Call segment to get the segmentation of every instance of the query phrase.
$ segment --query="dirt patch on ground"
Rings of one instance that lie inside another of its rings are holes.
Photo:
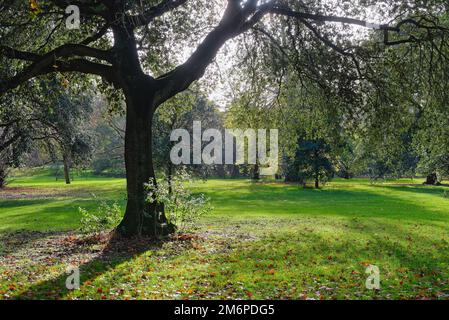
[[[9,187],[0,190],[0,199],[6,200],[29,199],[48,199],[66,197],[70,197],[75,195],[79,196],[79,194],[74,192],[61,192],[61,190],[57,188],[39,188],[33,187],[35,188],[27,187]]]
[[[76,262],[72,260],[76,260],[79,262],[86,261],[92,258],[101,251],[101,244],[97,246],[81,246],[79,243],[81,236],[74,233],[52,233],[30,232],[19,232],[3,235],[0,239],[1,244],[0,251],[0,266],[5,267],[10,270],[14,270],[25,262],[32,265],[37,265],[48,266],[53,264],[59,260],[64,260],[69,262]]]
[[[124,240],[117,236],[111,231],[105,231],[100,233],[89,235],[72,232],[46,232],[21,231],[13,233],[8,233],[0,235],[0,266],[8,269],[11,271],[21,271],[24,265],[29,265],[51,266],[57,263],[63,263],[75,265],[80,265],[92,260],[97,259],[106,261],[112,258],[116,259],[123,256],[129,256],[159,247],[163,243],[168,242],[175,243],[181,247],[190,246],[191,242],[205,240],[201,236],[193,234],[180,234],[160,241],[156,241],[147,238],[129,239]]]

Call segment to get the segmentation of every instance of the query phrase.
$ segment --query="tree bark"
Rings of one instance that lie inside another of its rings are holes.
[[[436,185],[438,182],[438,178],[436,173],[433,173],[429,174],[426,178],[426,180],[424,184],[429,185]]]
[[[153,97],[151,93],[151,87],[147,81],[138,81],[136,80],[130,89],[125,91],[126,103],[125,163],[126,165],[127,187],[127,204],[124,217],[117,230],[123,237],[144,236],[155,238],[166,236],[174,231],[174,226],[168,223],[164,213],[163,203],[159,205],[151,204],[147,201],[147,193],[144,185],[152,179],[156,180],[152,155],[152,121],[155,109],[153,103]]]
[[[254,166],[252,172],[252,180],[258,181],[259,179],[260,181],[260,167],[258,161]]]
[[[240,171],[238,166],[233,164],[232,166],[231,164],[231,176],[232,178],[236,178],[240,177]]]
[[[70,166],[68,156],[67,157],[64,153],[63,158],[64,173],[65,183],[67,184],[71,184],[70,175]]]
[[[317,173],[315,176],[315,188],[318,189],[319,189],[319,177]]]
[[[170,196],[173,193],[172,184],[173,166],[173,165],[169,159],[168,167],[167,182],[168,182],[169,192]]]
[[[7,169],[3,167],[1,163],[0,164],[0,189],[2,189],[6,186],[7,170]]]

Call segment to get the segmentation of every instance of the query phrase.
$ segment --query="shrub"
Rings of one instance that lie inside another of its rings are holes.
[[[83,208],[79,208],[79,212],[81,213],[80,228],[81,231],[87,233],[97,233],[106,230],[115,228],[119,224],[122,217],[121,207],[115,202],[111,205],[110,205],[104,201],[100,201],[96,211],[89,211]]]
[[[164,204],[165,212],[168,222],[175,225],[178,231],[183,232],[190,231],[196,228],[198,221],[200,217],[209,213],[212,209],[209,203],[209,199],[202,194],[196,195],[191,192],[185,185],[190,179],[184,172],[172,178],[170,182],[159,178],[156,183],[154,179],[151,179],[147,185],[146,183],[147,195],[147,201],[151,204]]]

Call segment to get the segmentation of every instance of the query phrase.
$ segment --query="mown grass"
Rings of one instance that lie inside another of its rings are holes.
[[[83,247],[65,240],[70,239],[68,231],[78,229],[79,221],[78,207],[94,208],[97,204],[90,194],[125,205],[124,179],[101,179],[90,176],[81,177],[68,186],[43,174],[35,177],[17,177],[9,187],[24,193],[19,197],[0,200],[0,234],[4,243],[0,250],[0,298],[121,299],[208,299],[213,298],[236,299],[345,299],[409,299],[422,298],[449,299],[449,200],[442,195],[447,187],[424,187],[419,180],[388,181],[374,185],[363,179],[338,180],[320,190],[306,189],[274,182],[253,183],[246,180],[212,180],[194,183],[191,188],[210,197],[215,210],[211,215],[202,219],[195,236],[184,241],[174,240],[128,248],[119,252],[94,244]],[[65,290],[66,268],[68,264],[79,265],[81,270],[81,289],[73,291]],[[365,270],[368,265],[376,265],[380,269],[381,289],[376,292],[365,288],[366,277]],[[32,193],[39,193],[40,197],[29,199]]]

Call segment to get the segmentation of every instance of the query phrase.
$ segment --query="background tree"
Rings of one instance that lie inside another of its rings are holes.
[[[357,126],[358,133],[359,157],[368,161],[366,165],[371,167],[371,172],[374,178],[412,176],[421,174],[427,177],[427,183],[434,184],[438,181],[437,175],[443,175],[447,166],[444,159],[447,152],[447,132],[441,129],[446,125],[449,110],[447,101],[448,71],[447,57],[449,52],[444,36],[431,42],[423,42],[410,45],[402,43],[395,47],[387,49],[379,58],[379,63],[371,66],[372,70],[371,75],[377,79],[364,88],[363,97],[364,103],[360,113],[362,117]],[[438,17],[443,23],[447,23],[447,12]]]
[[[48,127],[51,133],[45,143],[53,158],[57,159],[59,154],[62,160],[66,184],[70,184],[71,180],[70,175],[70,168],[73,166],[80,166],[87,164],[90,159],[92,151],[92,138],[88,130],[88,123],[92,110],[92,101],[91,97],[83,94],[76,94],[67,89],[62,91],[55,82],[48,85],[42,84],[42,91],[47,93],[47,97],[44,101],[36,101],[36,103],[45,103],[49,109],[49,113],[46,119],[44,119],[44,125]]]
[[[274,128],[274,120],[272,107],[274,102],[273,99],[274,97],[270,90],[261,81],[255,81],[249,87],[239,90],[235,89],[235,98],[227,109],[225,121],[226,127],[230,129],[240,129],[244,131],[248,129],[255,130],[256,136],[256,154],[258,151],[258,140],[257,129],[264,129],[268,130]],[[250,165],[250,173],[251,179],[258,181],[260,178],[261,165],[256,158],[256,162],[254,165]],[[267,145],[267,154],[270,152],[269,143]],[[247,144],[244,150],[248,150]],[[245,144],[249,141],[245,140]]]
[[[95,174],[100,175],[109,175],[123,177],[125,176],[125,166],[123,154],[124,148],[125,121],[124,117],[117,115],[106,115],[103,120],[100,115],[93,129],[94,143],[94,148],[92,156],[92,168]]]
[[[86,163],[91,151],[91,143],[87,128],[87,122],[90,116],[91,108],[91,100],[89,96],[63,87],[57,78],[36,81],[20,91],[20,94],[8,94],[1,97],[0,105],[2,105],[0,117],[1,121],[0,125],[1,139],[0,151],[2,155],[2,164],[3,168],[20,165],[24,157],[29,152],[40,149],[41,154],[44,149],[51,154],[53,161],[63,159],[66,181],[70,184],[69,169],[72,164],[79,164]]]
[[[30,104],[27,100],[30,96],[30,91],[26,92],[23,88],[21,92],[22,96],[14,95],[9,93],[0,97],[0,188],[3,188],[6,184],[9,171],[11,167],[19,165],[25,153],[30,149],[33,139],[41,138],[43,133],[41,129],[40,121],[44,116],[41,109],[37,109],[30,108]]]
[[[331,147],[323,140],[307,140],[303,141],[299,141],[297,155],[294,162],[294,167],[298,170],[299,174],[303,181],[307,179],[313,179],[315,188],[319,188],[320,184],[328,181],[333,177],[334,173],[333,164],[330,158]]]
[[[206,99],[202,93],[196,90],[188,90],[166,103],[163,108],[158,110],[153,120],[153,123],[155,135],[153,140],[154,160],[159,173],[166,178],[170,187],[171,183],[173,177],[181,167],[175,166],[170,159],[170,152],[176,142],[170,141],[170,137],[173,130],[178,129],[185,129],[189,131],[191,138],[193,135],[193,125],[194,121],[200,121],[203,131],[210,128],[221,130],[223,127],[223,122],[222,115],[214,105]],[[200,164],[189,166],[184,166],[182,169],[188,173],[204,178],[216,175],[223,170],[223,165],[215,165],[215,166]],[[208,142],[202,142],[203,147]],[[192,159],[192,149],[190,157]]]

